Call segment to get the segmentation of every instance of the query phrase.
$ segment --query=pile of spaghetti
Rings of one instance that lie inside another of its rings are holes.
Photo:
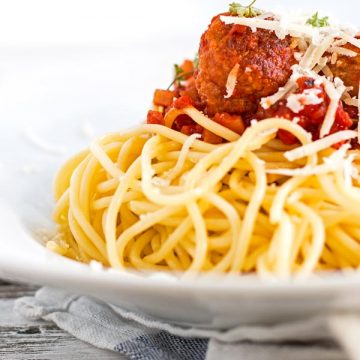
[[[149,111],[147,123],[131,130],[108,135],[94,142],[89,149],[70,159],[57,175],[54,188],[57,203],[54,214],[59,234],[46,244],[49,248],[67,257],[88,263],[94,260],[112,268],[132,267],[140,270],[225,273],[246,273],[255,272],[264,277],[274,275],[285,278],[293,274],[306,276],[317,270],[356,269],[360,267],[360,163],[357,98],[354,94],[354,84],[349,84],[360,70],[353,68],[350,80],[335,73],[343,71],[342,62],[350,61],[356,64],[360,52],[356,36],[348,29],[328,26],[327,19],[314,16],[306,22],[284,23],[279,16],[236,4],[231,4],[229,13],[215,17],[201,41],[198,60],[176,67],[176,76],[171,88],[155,92],[153,109]],[[218,72],[209,66],[221,51],[232,51]],[[273,59],[279,71],[270,71],[272,56],[288,53],[291,60],[283,64]],[[257,36],[257,47],[244,49],[236,43],[253,42]],[[264,69],[259,69],[259,61],[251,52],[264,57]],[[261,39],[267,37],[267,46],[261,49]],[[267,53],[272,45],[279,51]],[[213,26],[219,36],[212,38]],[[356,80],[359,89],[360,74]],[[210,45],[216,40],[218,47]],[[223,77],[220,71],[228,71]]]

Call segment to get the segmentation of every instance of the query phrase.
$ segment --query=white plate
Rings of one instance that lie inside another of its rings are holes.
[[[0,49],[0,263],[0,277],[59,287],[80,293],[92,295],[109,302],[174,322],[216,328],[224,328],[241,323],[272,323],[321,313],[326,311],[360,309],[360,275],[329,275],[324,278],[314,278],[307,282],[263,282],[255,277],[178,280],[169,276],[143,276],[132,273],[93,269],[48,252],[34,237],[34,231],[52,227],[50,215],[52,207],[51,183],[54,172],[69,155],[88,144],[91,125],[97,135],[134,125],[144,118],[154,87],[165,87],[171,75],[171,64],[195,51],[199,28],[188,26],[177,31],[171,29],[160,42],[156,30],[150,40],[146,40],[146,33],[138,35],[136,44],[126,41],[117,45],[96,47],[82,46],[60,46],[4,48]],[[33,140],[43,140],[53,153],[47,152],[35,145]],[[163,46],[163,41],[169,38],[178,39]],[[154,25],[162,23],[160,14]]]

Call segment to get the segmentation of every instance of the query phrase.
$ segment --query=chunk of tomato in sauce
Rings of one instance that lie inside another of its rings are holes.
[[[180,110],[193,105],[192,99],[187,95],[184,95],[174,100],[173,105],[173,107]]]
[[[174,96],[174,92],[170,90],[168,90],[156,89],[154,95],[153,99],[153,103],[157,106],[161,106],[166,107],[171,105],[173,101]]]
[[[245,128],[245,125],[240,115],[233,115],[226,113],[216,113],[213,119],[214,121],[227,128],[235,132],[240,135],[244,132]]]
[[[149,110],[147,116],[147,123],[150,124],[165,125],[164,118],[163,114],[161,112],[152,110]]]
[[[199,134],[201,135],[203,131],[203,129],[200,125],[196,124],[192,124],[190,125],[183,125],[181,128],[181,133],[182,133],[189,136],[195,134]]]

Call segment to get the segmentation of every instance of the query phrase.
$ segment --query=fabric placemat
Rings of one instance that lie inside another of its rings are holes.
[[[318,317],[295,322],[270,326],[240,326],[224,332],[177,326],[119,308],[89,297],[70,294],[64,291],[48,288],[42,288],[32,297],[19,298],[15,304],[15,310],[26,318],[51,320],[62,329],[76,337],[99,348],[115,351],[133,360],[181,360],[185,359],[206,360],[230,359],[253,360],[272,360],[276,359],[287,360],[360,360],[360,319],[357,315],[339,314],[328,317]]]

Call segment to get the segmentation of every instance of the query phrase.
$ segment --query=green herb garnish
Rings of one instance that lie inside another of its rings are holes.
[[[317,11],[312,17],[307,20],[306,24],[312,25],[314,27],[319,27],[317,28],[325,27],[329,26],[329,18],[330,17],[326,16],[322,18],[319,17],[319,13]]]
[[[257,0],[253,0],[248,6],[244,6],[238,3],[232,2],[229,6],[229,11],[232,15],[236,15],[242,17],[247,17],[249,18],[257,16],[263,13],[262,12],[262,11],[256,8],[253,8],[253,6]]]
[[[194,70],[197,70],[199,67],[199,55],[197,52],[193,61],[194,66]]]
[[[181,82],[186,80],[186,77],[193,75],[196,70],[198,69],[199,65],[199,57],[197,53],[193,61],[194,71],[188,72],[184,72],[184,71],[178,64],[174,64],[174,79],[168,87],[167,89],[169,90],[174,84],[177,84],[179,87],[181,84]]]
[[[175,78],[176,79],[179,81],[181,81],[185,80],[184,78],[185,74],[183,69],[177,64],[174,64],[174,68]]]

